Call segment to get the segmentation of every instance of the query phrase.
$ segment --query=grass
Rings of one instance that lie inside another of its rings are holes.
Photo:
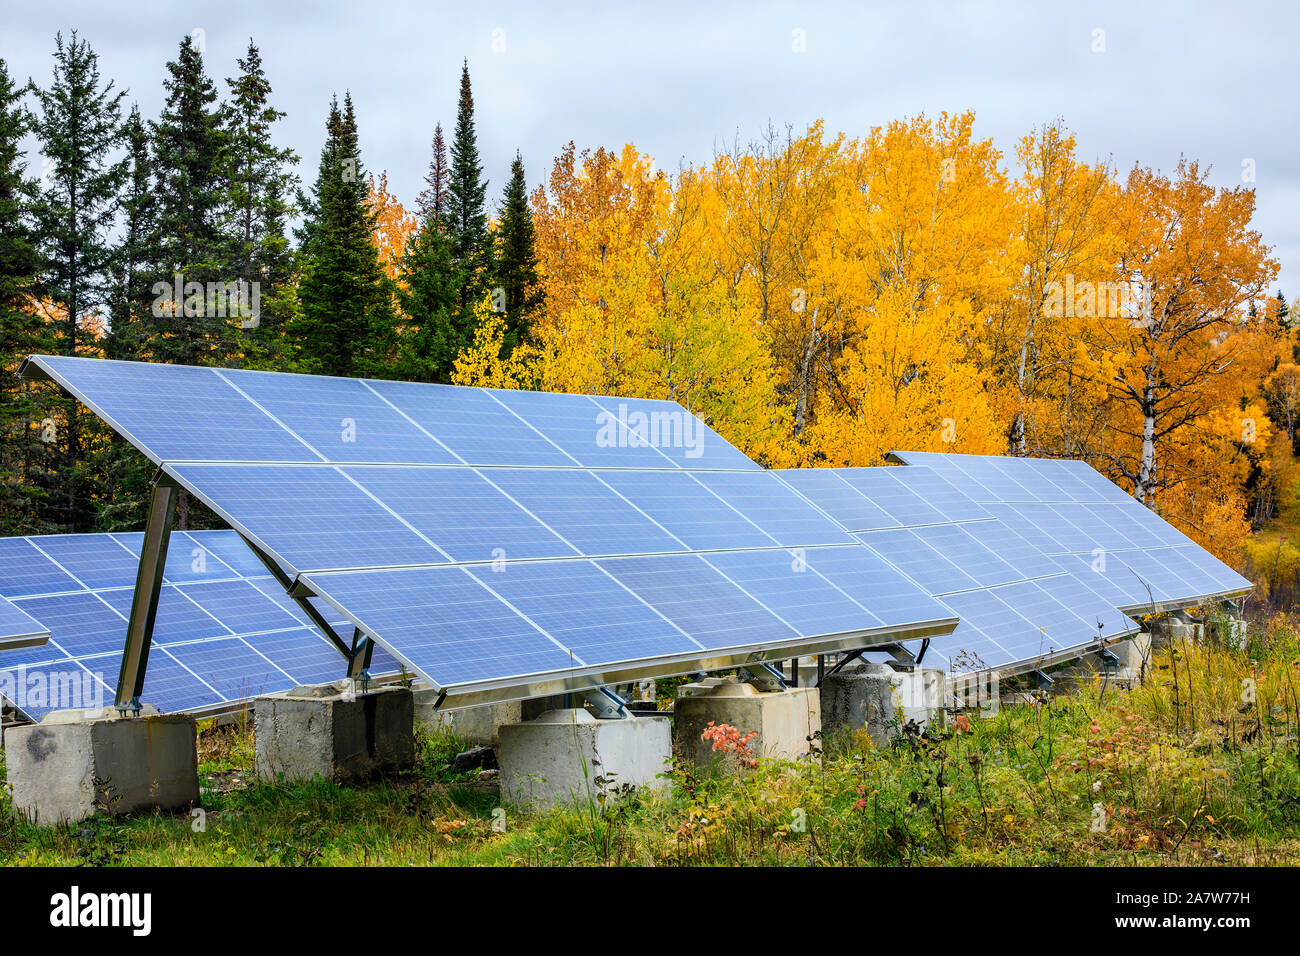
[[[709,772],[671,771],[671,794],[607,793],[603,810],[580,804],[542,812],[504,807],[491,774],[453,772],[451,759],[465,744],[445,732],[419,736],[417,766],[398,777],[355,788],[323,782],[283,785],[255,782],[248,727],[203,727],[200,740],[203,815],[150,814],[125,819],[104,813],[79,826],[38,828],[16,818],[0,797],[0,865],[986,865],[1294,865],[1300,862],[1300,626],[1282,615],[1253,629],[1244,650],[1184,644],[1156,653],[1145,684],[1132,690],[1086,688],[1073,696],[1002,709],[997,715],[962,714],[935,736],[900,735],[881,748],[862,735],[819,741],[815,759],[798,763],[749,759],[742,745],[727,745]]]

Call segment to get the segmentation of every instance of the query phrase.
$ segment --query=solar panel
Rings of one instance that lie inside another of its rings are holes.
[[[1007,527],[996,515],[932,469],[918,467],[784,470],[775,474],[850,529],[884,523],[873,509],[876,505],[891,524],[857,532],[853,535],[881,560],[932,595],[948,612],[959,615],[960,626],[950,635],[935,640],[925,660],[959,672],[985,667],[1004,669],[1032,666],[1077,652],[1085,646],[1135,631],[1137,626],[1117,610],[1112,601],[1072,577],[1068,570]],[[850,495],[856,494],[872,506],[865,508]],[[866,584],[848,593],[867,594]]]
[[[0,596],[0,649],[19,647],[39,646],[48,640],[49,630],[36,621],[33,617],[4,598]]]
[[[149,702],[171,712],[208,712],[236,708],[254,695],[336,680],[346,674],[346,662],[233,531],[173,532],[157,614],[149,665]],[[0,640],[0,691],[33,720],[59,707],[89,705],[89,701],[57,699],[50,689],[68,681],[69,674],[84,674],[98,693],[98,706],[112,703],[134,591],[134,569],[126,586],[124,569],[137,565],[140,534],[99,534],[0,539],[0,592],[14,595],[11,601],[0,597],[0,612],[9,607],[29,620],[44,620],[45,645],[19,648]],[[386,652],[376,654],[370,672],[378,677],[395,675],[402,666]],[[328,621],[349,636],[352,625],[326,605]]]
[[[780,571],[818,550],[867,551],[831,519],[674,402],[214,370],[111,364],[37,356],[25,364],[25,374],[51,377],[93,409],[276,563],[308,593],[462,704],[481,691],[499,699],[534,695],[539,678],[568,673],[574,690],[615,674],[651,676],[895,639],[947,632],[956,618],[903,575],[879,567],[880,593],[850,595],[818,570]],[[204,413],[186,421],[136,393],[142,386],[175,395],[174,408],[227,404],[237,409],[239,435]],[[245,621],[236,588],[216,603],[185,595],[215,618],[239,614],[239,624],[279,634],[269,613]],[[199,628],[184,608],[167,612],[178,626]],[[204,684],[226,697],[230,688],[215,677]]]
[[[1252,584],[1083,462],[1068,460],[994,457],[934,453],[894,452],[892,456],[911,466],[922,466],[961,485],[973,498],[1043,552],[1057,560],[1093,590],[1116,602],[1120,609],[1131,613],[1193,606],[1249,592]]]

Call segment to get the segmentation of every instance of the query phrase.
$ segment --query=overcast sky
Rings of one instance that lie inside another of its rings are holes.
[[[363,161],[371,171],[387,170],[392,188],[408,208],[420,187],[435,121],[452,128],[461,58],[469,57],[480,145],[495,202],[516,148],[522,152],[532,185],[542,180],[562,145],[572,139],[580,148],[633,142],[662,168],[708,161],[723,140],[754,138],[769,121],[801,128],[821,117],[830,130],[859,136],[872,126],[921,112],[976,110],[976,130],[1009,154],[1017,137],[1058,115],[1076,132],[1082,157],[1110,159],[1122,170],[1137,162],[1170,172],[1182,154],[1212,165],[1216,185],[1241,185],[1244,161],[1253,160],[1257,191],[1256,224],[1282,265],[1281,285],[1290,300],[1300,279],[1300,161],[1297,155],[1297,5],[1288,2],[1015,4],[1011,3],[678,3],[410,3],[357,0],[327,4],[232,0],[196,3],[126,0],[0,1],[0,52],[17,76],[48,80],[55,31],[77,28],[100,55],[102,73],[127,88],[147,118],[161,108],[164,68],[184,35],[201,29],[209,74],[220,80],[232,75],[251,35],[260,46],[277,107],[288,112],[278,138],[302,155],[304,180],[314,177],[329,96],[350,89],[357,109]]]

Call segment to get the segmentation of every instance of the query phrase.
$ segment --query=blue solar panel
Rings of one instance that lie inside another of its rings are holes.
[[[1023,580],[1027,575],[1006,562],[977,539],[978,530],[983,521],[970,524],[929,526],[913,529],[912,533],[922,542],[954,564],[968,577],[974,580],[978,586],[987,587]],[[1037,574],[1051,573],[1051,565],[1038,569]],[[957,590],[961,588],[951,587],[946,590]]]
[[[708,564],[722,573],[796,630],[809,635],[848,633],[881,627],[885,624],[865,606],[810,567],[805,553],[760,551],[713,555],[706,558]]]
[[[211,684],[203,680],[183,665],[164,648],[154,648],[149,656],[145,702],[158,708],[164,712],[183,712],[218,707],[228,702]],[[115,670],[116,666],[111,659],[103,666]],[[116,684],[116,674],[107,681],[112,685]]]
[[[981,586],[977,580],[964,572],[958,565],[925,543],[913,529],[862,533],[858,539],[886,559],[914,580],[930,594],[937,595],[953,591],[970,590]]]
[[[229,460],[318,461],[320,457],[221,379],[213,368],[112,361],[99,359],[41,356],[39,363],[58,376],[59,380],[101,417],[135,442],[154,461]]]
[[[302,439],[324,458],[334,462],[377,462],[447,464],[458,461],[452,453],[363,382],[353,379],[238,370],[220,372],[226,379]]]
[[[145,701],[168,710],[199,710],[236,703],[245,697],[232,690],[241,683],[260,692],[336,680],[346,672],[343,657],[309,624],[307,617],[270,576],[233,531],[173,532],[168,568],[172,576],[194,578],[181,585],[166,582],[160,591]],[[110,584],[117,580],[104,569],[117,566],[104,558],[116,549],[127,554],[133,566],[141,535],[127,534],[0,539],[0,553],[30,559],[30,566],[18,569],[17,581],[30,587],[43,587],[45,580],[56,580],[64,594],[19,598],[12,606],[29,614],[46,614],[55,637],[42,647],[4,649],[0,656],[0,679],[23,666],[65,676],[83,665],[115,687],[133,596],[133,587],[114,586],[82,591],[74,577],[44,578],[31,572],[55,567],[44,550],[60,554],[75,577]],[[176,657],[192,666],[224,647],[235,649],[229,663],[209,668],[212,686],[179,669],[177,660],[161,652],[164,647],[178,650]],[[377,651],[370,671],[376,678],[397,674],[401,666],[388,653]],[[70,706],[65,699],[46,706],[37,696],[19,708],[34,719],[53,709]],[[350,638],[352,625],[330,607],[332,620],[341,622],[345,639]],[[239,579],[231,564],[260,573],[259,577]],[[0,574],[0,591],[12,587],[11,578]],[[242,647],[229,642],[236,633],[244,642]],[[221,689],[222,698],[213,699],[213,687]],[[30,546],[28,551],[13,547],[14,542]],[[155,662],[161,675],[155,685]],[[103,704],[112,703],[111,690]]]
[[[507,564],[495,571],[484,566],[473,569],[474,577],[587,664],[600,664],[689,653],[699,649],[699,645],[606,572],[588,561]]]
[[[0,538],[0,583],[3,587],[3,596],[11,598],[41,594],[61,593],[84,589],[81,584],[25,538]]]
[[[1244,593],[1251,584],[1083,462],[1063,460],[988,457],[898,452],[896,458],[971,481],[973,493],[986,507],[1038,548],[1065,564],[1078,580],[1125,608],[1136,610],[1188,606],[1221,596]]]
[[[772,547],[778,543],[746,517],[720,500],[690,474],[685,472],[674,473],[635,471],[603,473],[602,480],[686,546],[676,550],[721,550]],[[640,553],[640,548],[621,552],[627,554]]]
[[[495,469],[490,474],[491,481],[585,555],[623,555],[687,550],[686,546],[635,508],[593,473],[563,470]]]
[[[195,643],[167,646],[166,652],[228,701],[240,700],[291,689],[297,683],[288,674],[281,670],[239,638],[233,637]]]
[[[246,638],[246,642],[291,675],[296,684],[306,685],[326,684],[340,679],[344,671],[343,661],[338,651],[311,628],[300,628],[295,630],[264,634]],[[396,666],[387,671],[372,667],[372,673],[378,675],[396,671]]]
[[[849,531],[864,531],[900,527],[902,523],[888,514],[862,493],[841,478],[836,468],[779,469],[773,473]]]
[[[706,425],[703,420],[687,411],[676,402],[661,400],[594,397],[594,401],[630,432],[681,468],[695,470],[731,469],[747,471],[760,471],[760,467]]]
[[[490,394],[513,411],[583,467],[635,467],[663,469],[676,467],[675,462],[619,421],[617,413],[606,410],[591,397],[579,395],[501,390],[488,390]]]
[[[659,556],[603,560],[600,565],[707,649],[717,649],[786,642],[798,637],[798,633],[697,556],[687,555]]]
[[[947,520],[939,510],[929,504],[919,495],[908,488],[904,482],[895,472],[902,469],[888,468],[847,468],[837,470],[843,480],[869,498],[883,509],[900,524],[906,526],[941,523]]]
[[[202,488],[207,502],[226,518],[237,521],[295,571],[303,570],[439,563],[448,557],[404,524],[387,509],[332,466],[187,465],[174,468],[175,475]]]
[[[130,587],[135,584],[138,568],[138,558],[109,535],[97,534],[46,535],[36,540],[37,546],[58,566],[66,569],[75,568],[75,577],[91,590],[106,588]]]
[[[368,385],[398,408],[415,423],[436,437],[464,463],[477,465],[574,466],[575,461],[489,393],[480,389],[390,381],[368,381]]]
[[[461,567],[443,567],[309,575],[311,586],[395,651],[422,676],[440,686],[565,670],[583,663],[491,593]]]
[[[482,474],[468,469],[445,469],[373,467],[346,469],[348,475],[435,544],[453,560],[460,562],[488,561],[503,555],[507,559],[576,556],[576,551],[491,484],[492,470]]]
[[[807,564],[848,594],[854,596],[885,624],[894,626],[905,620],[943,621],[955,617],[943,605],[922,593],[895,568],[873,551],[865,547],[809,549],[806,553]]]
[[[93,593],[82,592],[54,597],[37,597],[18,600],[14,602],[50,629],[53,640],[70,655],[78,658],[111,652],[120,653],[124,646],[127,626],[126,619]],[[2,652],[6,659],[9,652]]]
[[[4,598],[0,596],[0,647],[19,642],[27,643],[39,639],[42,634],[48,637],[50,631],[24,611]]]
[[[852,543],[853,538],[821,511],[814,507],[771,472],[701,472],[696,475],[697,480],[777,542],[786,547]]]

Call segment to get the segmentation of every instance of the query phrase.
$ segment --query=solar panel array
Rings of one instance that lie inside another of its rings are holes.
[[[545,675],[596,676],[638,667],[772,656],[819,641],[880,641],[947,632],[957,623],[950,612],[827,516],[674,403],[35,356],[30,362],[79,398],[300,582],[440,689],[523,688]]]
[[[176,532],[172,534],[149,662],[148,701],[168,712],[212,712],[226,710],[255,695],[337,680],[346,674],[346,662],[233,531]],[[0,590],[14,607],[48,624],[50,638],[43,646],[0,650],[0,688],[13,706],[35,720],[54,708],[112,704],[137,571],[142,534],[71,534],[0,539]],[[378,651],[373,670],[376,676],[398,672],[398,662]],[[71,688],[70,675],[81,700],[55,699],[57,687]]]
[[[1067,460],[897,452],[893,456],[909,465],[925,467],[944,476],[962,488],[992,514],[1127,613],[1139,613],[1193,606],[1249,592],[1252,584],[1084,462]]]
[[[874,468],[799,469],[776,471],[783,481],[818,506],[886,562],[897,568],[961,619],[953,634],[935,641],[923,661],[930,666],[939,663],[953,673],[1043,664],[1074,655],[1087,645],[1129,634],[1138,628],[1105,597],[1096,592],[935,471],[924,467],[878,467]]]

